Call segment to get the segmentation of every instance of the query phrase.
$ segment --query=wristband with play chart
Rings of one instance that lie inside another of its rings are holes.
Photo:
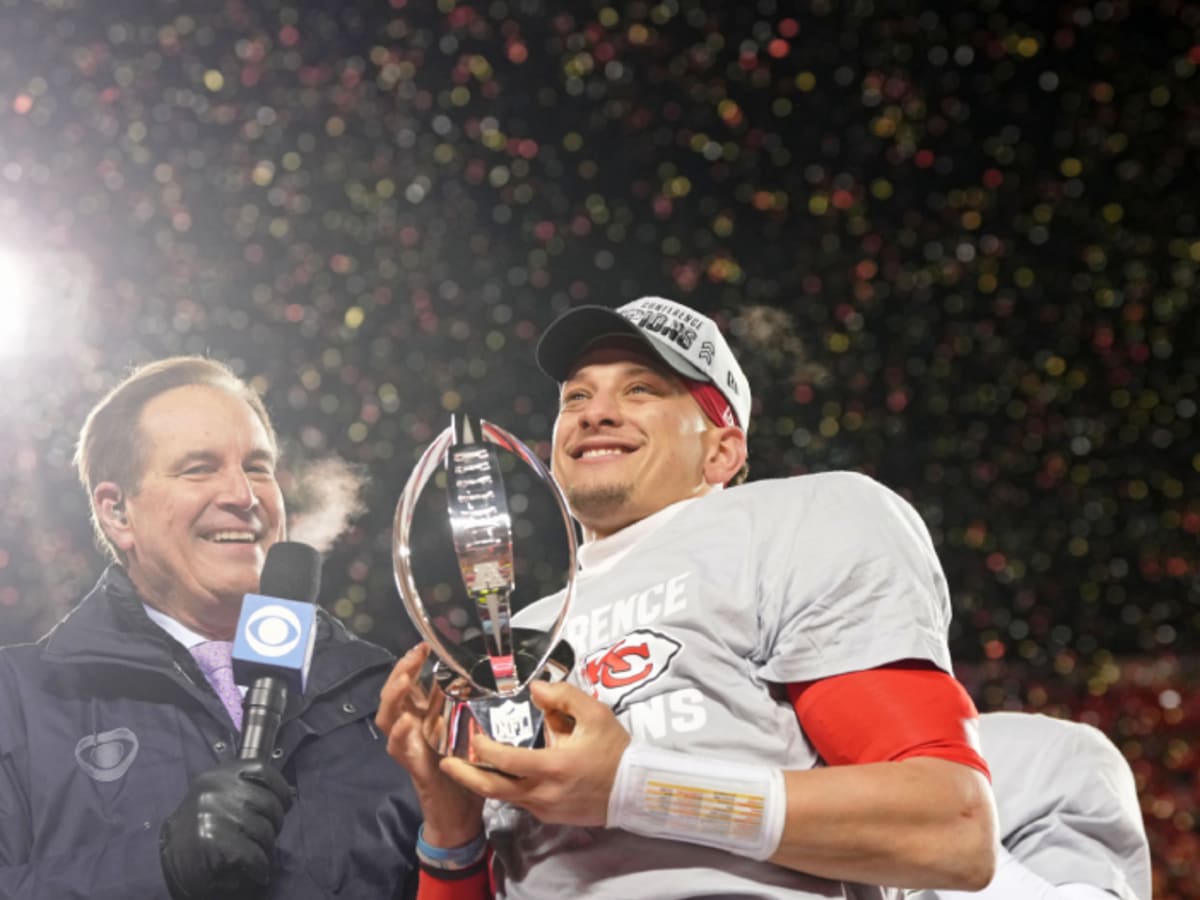
[[[776,852],[782,836],[786,811],[786,792],[782,770],[770,767],[694,756],[632,742],[622,756],[609,799],[607,825],[646,836],[676,840],[712,847],[758,860],[767,860]]]

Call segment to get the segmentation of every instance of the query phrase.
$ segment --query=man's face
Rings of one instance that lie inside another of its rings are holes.
[[[613,341],[583,354],[562,388],[552,450],[552,473],[565,492],[575,518],[596,538],[611,534],[680,500],[706,493],[711,487],[705,479],[705,463],[711,442],[707,419],[682,382],[661,363],[626,341]]]
[[[268,547],[283,537],[285,525],[283,498],[275,476],[275,456],[265,427],[246,401],[223,389],[205,386],[187,386],[167,391],[145,404],[138,423],[144,462],[140,485],[125,500],[125,527],[115,538],[132,580],[146,601],[193,628],[214,637],[229,637],[234,632],[243,594],[257,590]]]

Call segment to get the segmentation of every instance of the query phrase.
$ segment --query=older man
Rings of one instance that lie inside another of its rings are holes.
[[[335,620],[321,612],[307,691],[289,702],[270,762],[236,760],[241,709],[229,670],[230,648],[244,594],[256,591],[267,551],[285,533],[285,509],[275,470],[278,453],[274,428],[259,396],[224,365],[204,358],[179,357],[150,364],[132,373],[92,410],[80,436],[76,463],[90,498],[95,529],[115,561],[79,605],[38,643],[0,649],[0,898],[16,900],[128,900],[260,897],[404,897],[414,884],[412,850],[418,818],[411,783],[385,754],[385,743],[371,721],[392,658],[386,651],[350,636]]]

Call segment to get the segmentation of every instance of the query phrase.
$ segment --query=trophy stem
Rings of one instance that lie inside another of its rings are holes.
[[[481,618],[483,625],[490,666],[496,685],[497,692],[501,694],[513,694],[518,690],[519,684],[512,644],[511,628],[509,627],[510,611],[507,595],[497,592],[484,594],[477,598]],[[498,629],[493,627],[495,623],[502,623],[502,627]]]
[[[477,610],[497,691],[502,694],[512,694],[520,688],[513,657],[510,596],[514,586],[511,523],[501,472],[493,449],[487,443],[477,443],[478,426],[467,417],[460,425],[459,441],[451,446],[447,454],[447,507],[451,519],[454,547],[465,587]]]

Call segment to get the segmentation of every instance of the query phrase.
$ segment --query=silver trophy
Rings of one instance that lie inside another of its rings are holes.
[[[575,582],[575,532],[565,499],[540,459],[516,437],[487,421],[459,415],[427,448],[410,477],[397,505],[393,529],[394,578],[412,622],[433,650],[425,698],[425,737],[441,753],[471,759],[470,736],[478,731],[504,744],[524,747],[540,746],[543,728],[542,712],[530,700],[528,687],[536,679],[561,680],[575,664],[570,646],[560,639]],[[513,627],[519,594],[514,563],[514,526],[503,468],[533,476],[523,479],[541,488],[555,535],[538,532],[539,543],[556,536],[561,520],[566,586],[553,599],[525,596],[523,605],[538,604],[532,612],[540,628]],[[444,514],[437,503],[436,491],[425,491],[432,479],[445,485]],[[414,553],[414,538],[429,546]],[[458,572],[445,579],[447,568]]]

